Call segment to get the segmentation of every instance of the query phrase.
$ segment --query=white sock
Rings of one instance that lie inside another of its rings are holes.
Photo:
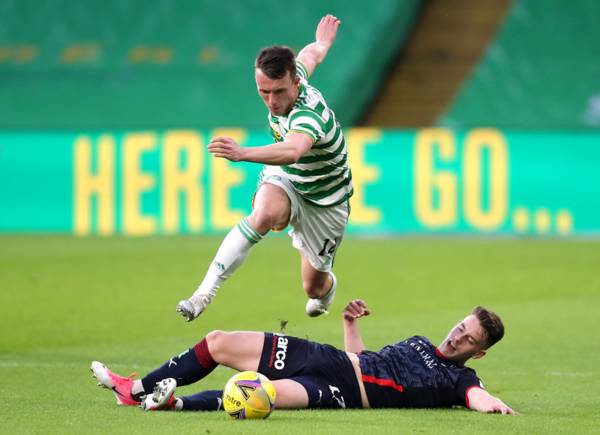
[[[243,262],[249,253],[250,249],[264,237],[250,227],[246,217],[242,221],[227,234],[220,246],[202,282],[192,296],[192,300],[202,295],[208,296],[211,299],[215,296],[218,289],[226,279],[228,279]]]
[[[332,280],[332,284],[330,288],[321,298],[317,298],[317,299],[322,300],[326,299],[327,297],[331,295],[332,291],[335,291],[337,287],[337,279],[335,275],[331,270],[329,273],[329,274]]]
[[[331,270],[329,273],[332,279],[332,284],[329,290],[326,294],[325,296],[329,295],[333,290],[334,292],[337,286],[337,279],[335,275]]]
[[[131,390],[131,394],[134,395],[134,396],[144,392],[144,388],[141,380],[135,380],[133,383]]]
[[[183,401],[179,398],[175,398],[175,411],[181,411],[183,408]]]

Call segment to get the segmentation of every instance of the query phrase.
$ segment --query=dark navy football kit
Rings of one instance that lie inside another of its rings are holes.
[[[359,386],[353,366],[346,353],[330,345],[317,343],[294,337],[279,334],[265,333],[264,345],[260,362],[257,371],[272,380],[283,379],[291,379],[301,384],[307,391],[309,398],[309,408],[362,408]]]
[[[448,361],[426,337],[414,336],[395,344],[386,346],[377,352],[363,351],[358,354],[366,394],[371,408],[434,408],[458,406],[468,406],[467,393],[470,388],[483,386],[473,369]],[[279,334],[265,333],[264,345],[258,371],[272,380],[291,379],[303,385],[309,395],[309,408],[361,408],[360,391],[353,366],[345,352],[327,344],[321,344],[298,338]]]

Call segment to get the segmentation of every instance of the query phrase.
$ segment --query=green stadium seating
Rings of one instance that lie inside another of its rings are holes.
[[[600,124],[600,27],[600,3],[596,0],[581,0],[574,2],[558,0],[523,0],[513,5],[497,38],[472,76],[465,84],[447,111],[438,121],[440,125],[458,128],[470,128],[476,126],[491,126],[516,129],[574,129],[597,128]]]
[[[3,0],[0,4],[0,129],[85,129],[208,128],[231,126],[263,129],[266,125],[266,110],[256,93],[253,72],[254,57],[261,47],[274,44],[286,44],[297,50],[313,40],[315,27],[322,15],[333,12],[344,22],[337,42],[326,61],[315,74],[314,81],[346,125],[353,124],[362,114],[381,78],[411,26],[419,6],[419,0],[379,0],[375,2],[349,2],[341,0],[309,0],[289,3],[276,0],[234,1],[186,0],[172,1],[112,0]]]

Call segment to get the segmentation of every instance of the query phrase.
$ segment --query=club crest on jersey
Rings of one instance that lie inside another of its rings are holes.
[[[280,130],[279,125],[275,124],[272,124],[271,126],[274,139],[278,142],[279,142],[283,141],[283,137]]]

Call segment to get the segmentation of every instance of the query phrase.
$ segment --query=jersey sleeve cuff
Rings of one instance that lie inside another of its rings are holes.
[[[300,73],[298,75],[302,78],[306,80],[308,79],[307,69],[306,68],[303,64],[303,63],[297,60],[296,62],[297,68]]]
[[[288,135],[290,133],[299,133],[304,134],[312,138],[314,142],[313,143],[317,141],[318,140],[316,136],[312,133],[304,130],[294,129],[288,131]]]

